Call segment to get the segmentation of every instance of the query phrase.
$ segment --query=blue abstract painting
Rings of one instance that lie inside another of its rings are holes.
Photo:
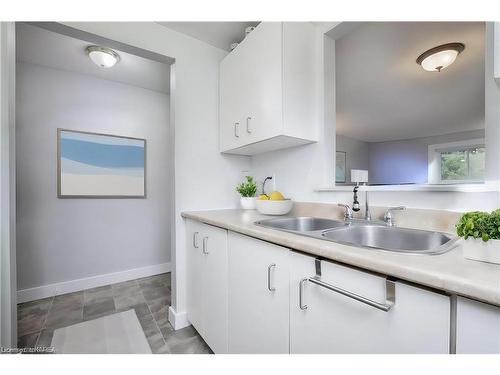
[[[58,129],[59,153],[58,161],[59,171],[58,192],[60,197],[145,197],[145,163],[146,141],[141,139]]]

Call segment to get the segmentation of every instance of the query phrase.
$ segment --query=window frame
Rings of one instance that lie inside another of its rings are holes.
[[[485,148],[486,153],[485,138],[479,138],[477,139],[473,139],[461,141],[429,145],[428,148],[428,184],[435,184],[445,185],[456,184],[479,183],[484,183],[486,179],[478,180],[441,180],[441,154],[444,152],[460,151],[465,149],[478,148],[480,147]]]

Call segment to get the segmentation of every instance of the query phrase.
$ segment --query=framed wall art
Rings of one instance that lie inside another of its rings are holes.
[[[58,197],[63,198],[146,198],[146,140],[137,138],[72,130],[58,129],[57,135],[58,155]]]

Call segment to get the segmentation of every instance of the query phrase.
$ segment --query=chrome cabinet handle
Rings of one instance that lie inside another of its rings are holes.
[[[380,303],[346,290],[332,285],[323,281],[319,277],[315,276],[307,279],[305,279],[311,282],[327,289],[358,301],[376,308],[385,312],[387,312],[394,306],[395,302],[395,284],[393,281],[386,279],[386,303]]]
[[[209,254],[208,249],[208,237],[204,237],[203,240],[203,246],[202,250],[204,254]]]
[[[386,303],[380,303],[333,285],[332,285],[321,280],[321,260],[317,257],[315,260],[315,265],[316,275],[312,277],[302,279],[299,286],[299,306],[302,310],[307,309],[307,305],[303,305],[302,301],[303,297],[303,284],[307,281],[311,282],[317,285],[350,298],[378,309],[387,312],[394,306],[396,301],[395,290],[395,282],[386,278]]]
[[[237,138],[239,138],[239,131],[238,133],[239,126],[239,122],[235,122],[234,125],[234,136]]]
[[[308,280],[308,278],[303,278],[299,283],[299,307],[301,310],[305,310],[309,307],[303,303],[304,285]]]
[[[267,284],[268,290],[272,292],[276,290],[276,288],[271,286],[271,273],[272,269],[276,267],[276,264],[272,264],[268,266],[267,279]]]
[[[194,232],[193,237],[193,247],[195,248],[199,248],[198,240],[199,232]]]
[[[250,120],[252,119],[251,117],[247,117],[246,122],[246,129],[247,133],[251,133],[252,131],[250,127]]]

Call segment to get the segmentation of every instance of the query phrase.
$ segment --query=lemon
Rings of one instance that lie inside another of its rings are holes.
[[[259,196],[258,199],[259,200],[269,200],[269,197],[265,194],[263,194]]]
[[[269,199],[272,200],[285,200],[285,198],[281,192],[277,191],[273,191],[271,194]]]

